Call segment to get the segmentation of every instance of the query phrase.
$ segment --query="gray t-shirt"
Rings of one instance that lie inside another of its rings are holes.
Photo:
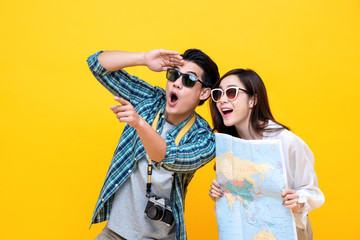
[[[114,199],[107,227],[124,238],[131,240],[136,239],[159,239],[166,240],[175,239],[176,229],[175,222],[172,226],[168,226],[161,221],[153,220],[149,219],[144,212],[148,199],[146,196],[146,191],[148,160],[148,155],[139,160],[136,170],[114,195]],[[170,199],[172,184],[172,172],[168,171],[161,167],[160,169],[153,167],[151,179],[152,185],[151,189],[152,193],[159,197],[165,197]],[[166,122],[163,128],[161,135],[165,140],[167,133],[175,127],[167,122]]]

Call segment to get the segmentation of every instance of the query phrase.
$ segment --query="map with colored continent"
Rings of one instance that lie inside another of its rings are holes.
[[[257,239],[266,240],[288,240],[297,239],[295,225],[291,211],[282,205],[282,200],[281,193],[286,187],[285,167],[284,166],[281,144],[280,140],[244,140],[224,134],[216,133],[216,172],[217,180],[224,191],[224,196],[216,200],[215,210],[217,219],[219,236],[219,240],[230,240],[234,239],[241,240],[253,240]]]

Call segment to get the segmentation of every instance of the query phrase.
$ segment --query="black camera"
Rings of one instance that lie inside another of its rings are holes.
[[[158,220],[163,222],[169,226],[173,223],[174,219],[171,208],[169,199],[154,196],[150,196],[144,212],[146,213],[149,219],[154,220]]]

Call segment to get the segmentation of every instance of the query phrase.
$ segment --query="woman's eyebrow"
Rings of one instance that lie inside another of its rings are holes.
[[[239,87],[237,85],[233,84],[229,85],[225,86],[227,87],[223,87],[219,86],[219,88],[223,89],[226,88],[224,89],[231,87]]]

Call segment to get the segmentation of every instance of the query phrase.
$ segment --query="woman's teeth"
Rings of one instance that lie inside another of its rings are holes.
[[[230,114],[233,110],[231,109],[225,109],[223,110],[222,111],[223,115],[225,116]]]

